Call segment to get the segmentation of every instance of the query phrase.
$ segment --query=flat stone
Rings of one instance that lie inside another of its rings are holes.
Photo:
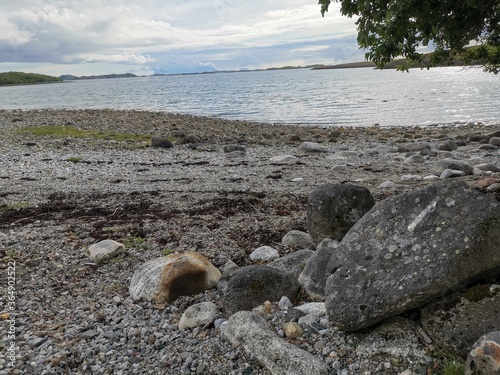
[[[252,356],[273,374],[302,375],[328,375],[328,366],[313,355],[279,337],[270,329],[265,320],[255,313],[247,311],[241,311],[229,317],[225,331],[225,335],[233,346],[241,346],[248,356]]]
[[[462,177],[466,175],[466,173],[460,170],[445,169],[441,174],[439,177],[439,178],[443,179],[459,177]]]
[[[279,252],[275,249],[269,246],[262,246],[254,250],[250,255],[250,259],[254,261],[268,261],[273,260],[279,258]]]
[[[214,321],[218,313],[218,306],[211,302],[203,302],[191,306],[184,312],[178,324],[179,329],[183,330],[187,328],[193,328],[197,326],[204,325],[208,324]]]
[[[109,240],[104,240],[90,246],[86,249],[86,253],[89,258],[96,263],[100,263],[117,255],[126,251],[125,246],[121,243],[107,239]]]

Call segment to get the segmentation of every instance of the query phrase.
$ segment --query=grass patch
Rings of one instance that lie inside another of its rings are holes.
[[[170,249],[166,248],[168,249],[164,249],[162,253],[163,253],[163,256],[168,256],[170,254],[174,253],[174,250]]]
[[[145,239],[141,237],[128,236],[123,242],[123,243],[127,249],[130,248],[134,248],[140,250],[146,250],[147,248],[146,244],[145,243]]]
[[[123,142],[150,142],[152,137],[151,135],[142,135],[127,133],[103,131],[101,130],[83,130],[74,126],[34,126],[20,129],[20,132],[25,134],[28,133],[33,135],[42,137],[65,138],[80,138],[108,140]]]
[[[81,161],[82,159],[79,157],[72,156],[72,157],[67,158],[66,160],[70,162],[77,163]]]
[[[464,375],[465,371],[464,367],[464,363],[461,359],[453,358],[448,361],[448,362],[443,370],[442,375]]]
[[[0,206],[0,211],[5,211],[20,210],[29,207],[29,205],[27,202],[21,201],[20,202],[16,202],[5,205]]]

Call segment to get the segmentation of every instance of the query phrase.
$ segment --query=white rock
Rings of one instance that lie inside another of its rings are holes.
[[[184,312],[178,324],[179,329],[183,330],[187,328],[193,328],[202,325],[208,324],[214,321],[218,313],[218,307],[214,303],[210,302],[203,302],[191,306]]]
[[[413,155],[405,159],[404,162],[406,164],[412,164],[421,163],[425,163],[425,159],[422,155],[416,154],[418,155]]]
[[[275,249],[269,246],[262,246],[253,251],[250,255],[250,259],[254,261],[267,261],[279,258],[279,252]]]
[[[311,302],[295,307],[295,308],[301,311],[306,314],[315,314],[318,316],[322,316],[326,315],[326,306],[325,302]]]
[[[331,160],[337,161],[340,160],[347,160],[347,157],[335,154],[333,154],[328,156],[327,155],[326,159]]]
[[[382,182],[379,186],[379,188],[380,188],[384,189],[391,188],[395,187],[396,185],[394,182],[390,181],[386,181]]]
[[[418,175],[402,175],[401,178],[402,181],[417,181],[422,179],[422,177]]]
[[[325,363],[310,353],[296,346],[277,336],[274,331],[270,329],[265,319],[255,313],[247,311],[240,311],[233,315],[228,320],[227,327],[224,333],[233,346],[241,346],[246,353],[256,359],[273,374],[302,375],[328,375],[328,368]]]
[[[466,175],[466,173],[462,171],[458,170],[446,169],[441,173],[442,174],[438,177],[442,179],[457,177],[461,177]]]
[[[285,296],[283,296],[278,303],[278,308],[279,306],[280,310],[289,310],[294,307],[293,306],[293,305],[289,298]]]
[[[325,146],[315,142],[303,142],[299,145],[298,150],[298,154],[300,155],[304,155],[322,153],[326,153],[331,151]]]
[[[277,156],[270,158],[270,162],[273,164],[292,164],[296,162],[297,161],[297,157],[290,155],[281,155]]]
[[[125,252],[125,246],[121,243],[117,242],[113,240],[104,240],[90,246],[86,249],[86,253],[89,258],[96,263],[99,263],[105,260],[113,257],[121,253]]]

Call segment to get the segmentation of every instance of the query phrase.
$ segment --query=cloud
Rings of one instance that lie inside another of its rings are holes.
[[[353,20],[342,17],[334,11],[322,19],[317,3],[309,0],[293,0],[286,2],[227,0],[202,1],[198,0],[173,1],[145,0],[140,2],[129,0],[110,0],[105,3],[95,0],[80,1],[76,0],[2,0],[2,13],[0,17],[0,62],[21,63],[82,64],[101,62],[144,66],[158,66],[163,69],[178,68],[183,65],[192,66],[238,67],[245,65],[279,64],[279,58],[290,60],[289,54],[295,54],[294,58],[309,61],[316,57],[327,58],[326,53],[333,53],[329,43],[349,40],[355,48],[355,28]],[[263,51],[276,57],[266,56]]]

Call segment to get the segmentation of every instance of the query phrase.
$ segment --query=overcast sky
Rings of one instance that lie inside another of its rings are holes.
[[[213,69],[222,70],[252,69],[289,65],[304,65],[316,63],[334,63],[363,60],[363,52],[357,48],[354,20],[340,16],[337,3],[323,19],[317,0],[264,1],[256,0],[185,0],[181,1],[151,0],[0,0],[0,71],[22,71],[56,75],[69,74],[82,75],[132,72],[141,75],[156,73],[172,73]]]

